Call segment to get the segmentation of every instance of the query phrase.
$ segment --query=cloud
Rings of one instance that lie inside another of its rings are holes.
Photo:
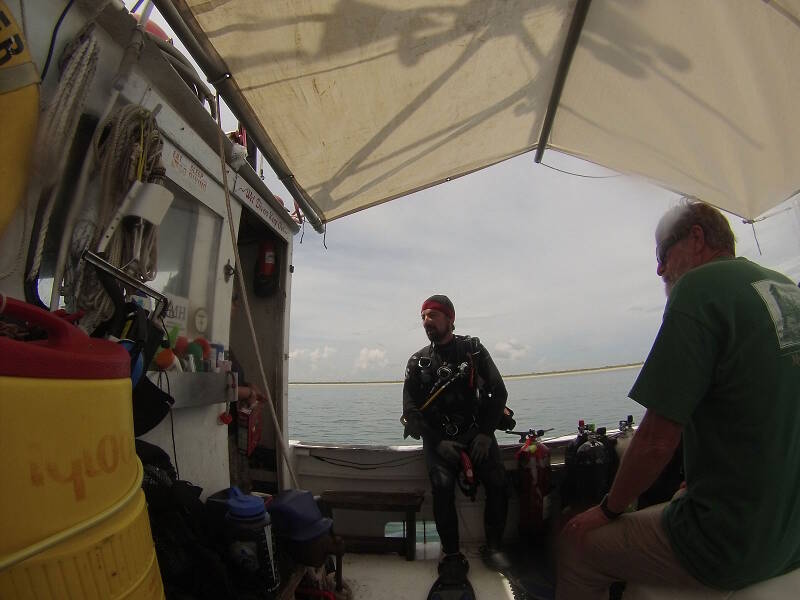
[[[384,349],[376,348],[371,349],[366,347],[361,349],[358,357],[355,362],[355,367],[360,370],[367,370],[373,368],[382,368],[388,366],[388,361],[386,357],[386,352]]]
[[[500,342],[495,344],[493,355],[497,358],[511,359],[514,360],[521,358],[527,355],[529,347],[526,345],[519,343],[516,340],[512,339],[508,341]]]
[[[325,346],[321,349],[317,348],[309,354],[312,362],[317,362],[320,360],[326,359],[330,357],[336,353],[336,348]]]
[[[311,362],[312,367],[317,365],[321,361],[331,358],[337,351],[335,347],[326,346],[320,348],[316,348],[312,350],[306,349],[297,349],[289,352],[289,358],[293,360],[307,360]]]

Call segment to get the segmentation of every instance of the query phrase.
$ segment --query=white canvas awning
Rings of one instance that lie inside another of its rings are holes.
[[[670,189],[697,197],[746,218],[755,218],[800,190],[800,74],[800,0],[416,0],[226,0],[173,0],[183,20],[206,51],[230,76],[228,85],[241,94],[243,110],[258,122],[251,130],[293,194],[302,195],[325,222],[536,149],[544,136],[547,146],[623,172],[641,174]],[[556,94],[560,64],[566,68],[562,95]],[[577,35],[572,59],[568,41],[571,28]],[[552,130],[545,126],[551,100]]]

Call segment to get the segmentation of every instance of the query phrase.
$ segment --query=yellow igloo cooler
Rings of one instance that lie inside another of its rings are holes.
[[[51,598],[146,599],[164,598],[141,485],[142,467],[135,452],[131,402],[130,357],[123,347],[113,342],[88,337],[84,332],[56,316],[26,303],[0,295],[0,312],[45,330],[45,340],[23,342],[0,336],[0,468],[0,532],[0,598],[47,599]]]

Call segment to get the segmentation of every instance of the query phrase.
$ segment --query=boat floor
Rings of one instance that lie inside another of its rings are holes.
[[[368,600],[374,599],[393,600],[425,599],[437,576],[437,567],[440,554],[439,542],[417,543],[416,561],[406,561],[404,557],[393,554],[358,554],[348,553],[344,555],[342,572],[344,580],[352,591],[352,598]],[[469,578],[478,599],[517,600],[551,600],[553,596],[553,587],[541,556],[520,545],[509,547],[507,552],[512,566],[502,573],[491,570],[482,562],[477,545],[462,548],[470,563]]]

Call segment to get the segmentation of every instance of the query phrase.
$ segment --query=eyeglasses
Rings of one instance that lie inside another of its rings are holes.
[[[689,232],[688,230],[680,234],[672,234],[656,245],[656,257],[659,265],[664,266],[667,258],[667,254],[673,245],[687,236]]]

